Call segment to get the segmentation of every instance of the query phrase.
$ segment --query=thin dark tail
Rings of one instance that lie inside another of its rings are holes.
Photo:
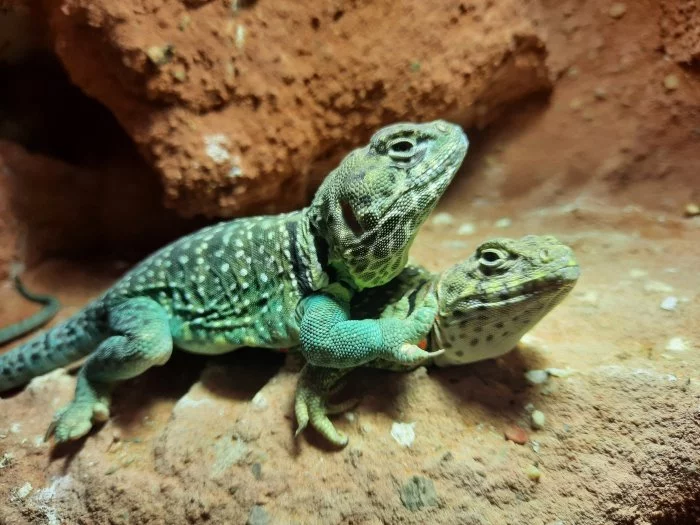
[[[53,318],[60,308],[60,303],[54,296],[37,294],[30,291],[23,284],[19,276],[14,276],[14,283],[18,293],[30,301],[39,303],[44,305],[44,308],[35,314],[23,320],[16,323],[0,329],[0,344],[6,343],[20,337],[25,334],[41,327]]]
[[[102,302],[98,300],[92,303],[72,317],[55,327],[39,334],[29,341],[0,356],[0,392],[19,386],[38,376],[76,361],[88,354],[106,337],[106,323]]]

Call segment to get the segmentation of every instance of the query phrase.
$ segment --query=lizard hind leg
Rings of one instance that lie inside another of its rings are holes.
[[[109,416],[110,391],[116,382],[138,376],[153,366],[165,364],[171,356],[173,345],[167,313],[159,304],[150,299],[141,297],[128,300],[110,309],[108,315],[109,328],[112,335],[103,341],[85,362],[78,374],[76,389],[73,401],[65,407],[57,412],[46,434],[47,439],[53,434],[57,443],[78,439],[88,433],[95,422],[105,421]]]
[[[337,403],[331,403],[326,400],[343,386],[341,379],[352,369],[337,369],[318,367],[306,364],[300,376],[295,397],[295,414],[298,426],[295,436],[299,435],[309,424],[330,443],[338,447],[344,447],[348,441],[347,436],[335,428],[328,416],[345,412],[357,406],[359,399],[350,399]]]

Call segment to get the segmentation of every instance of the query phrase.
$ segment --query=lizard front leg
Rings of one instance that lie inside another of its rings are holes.
[[[321,294],[315,294],[306,299],[302,305],[300,329],[301,352],[310,365],[332,368],[354,368],[380,358],[404,364],[417,364],[441,354],[443,350],[435,352],[426,352],[415,344],[424,338],[431,328],[437,313],[437,300],[433,297],[429,298],[405,319],[386,317],[378,319],[350,320],[348,304],[339,298]]]
[[[117,381],[136,377],[154,365],[162,365],[169,359],[173,346],[168,317],[164,309],[156,302],[147,298],[135,298],[126,301],[108,311],[108,323],[112,335],[103,341],[80,369],[73,401],[65,407],[57,412],[46,434],[47,439],[53,434],[57,443],[78,439],[88,433],[94,422],[105,421],[109,416],[110,391]]]

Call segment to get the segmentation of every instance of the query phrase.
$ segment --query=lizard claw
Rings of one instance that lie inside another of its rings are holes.
[[[68,405],[57,412],[49,426],[44,437],[45,443],[53,436],[57,444],[79,439],[88,433],[91,429],[94,423],[106,421],[109,417],[109,408],[107,399],[99,399],[92,402],[80,402],[75,400]]]
[[[418,365],[428,360],[443,354],[446,350],[442,349],[432,352],[428,352],[413,344],[406,343],[402,345],[398,352],[394,353],[394,360],[400,364]]]
[[[295,432],[295,437],[299,436],[309,425],[325,438],[329,442],[337,447],[341,448],[348,444],[348,437],[343,433],[337,430],[328,416],[345,412],[357,406],[360,400],[355,398],[337,403],[330,403],[326,400],[330,392],[338,390],[338,381],[323,382],[318,375],[314,376],[314,371],[310,368],[306,368],[301,375],[295,396],[294,409],[298,427]],[[316,368],[315,373],[323,376],[323,371]]]

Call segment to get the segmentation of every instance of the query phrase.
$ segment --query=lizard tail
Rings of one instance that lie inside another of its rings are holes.
[[[90,353],[107,335],[106,316],[102,302],[98,300],[89,305],[72,317],[55,327],[41,333],[27,342],[14,348],[5,354],[0,355],[0,392],[22,385],[33,378],[76,361]]]
[[[25,287],[19,276],[15,275],[14,278],[15,287],[19,294],[30,301],[43,304],[44,308],[35,314],[21,321],[6,327],[0,329],[0,345],[18,338],[25,334],[41,327],[53,318],[60,308],[60,302],[53,296],[37,294],[30,291]]]

